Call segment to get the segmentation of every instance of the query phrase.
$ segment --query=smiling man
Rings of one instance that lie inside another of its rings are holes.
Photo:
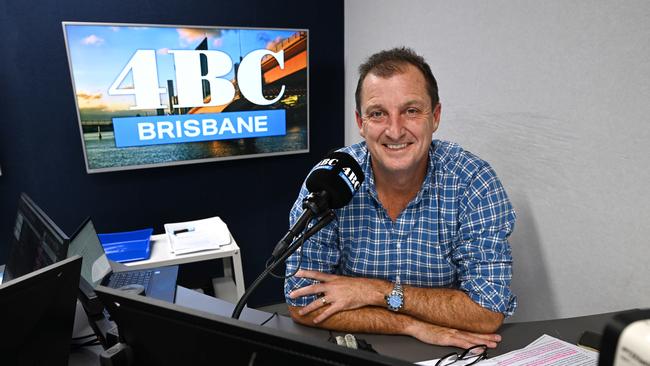
[[[360,164],[367,179],[348,205],[335,211],[337,219],[306,241],[299,252],[294,253],[287,261],[287,274],[297,273],[285,280],[285,294],[293,320],[302,324],[340,331],[408,335],[427,343],[465,348],[481,344],[494,348],[501,339],[497,332],[505,317],[512,315],[516,307],[516,298],[510,289],[512,274],[512,257],[508,239],[514,227],[515,214],[504,189],[491,167],[484,161],[453,143],[432,139],[442,118],[437,83],[426,60],[407,48],[397,48],[373,54],[359,69],[360,75],[356,91],[356,122],[365,141],[340,150],[353,156]],[[290,215],[291,225],[300,216],[302,199],[308,193],[304,185]]]

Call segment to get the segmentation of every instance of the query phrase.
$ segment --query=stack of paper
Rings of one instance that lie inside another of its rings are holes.
[[[500,366],[596,366],[598,362],[598,353],[580,347],[556,338],[545,334],[540,337],[525,347],[502,355],[480,361],[475,365],[488,366],[493,365]],[[418,362],[419,365],[435,365],[437,360],[426,361]],[[459,363],[454,363],[454,366],[463,364],[460,360]]]
[[[598,362],[598,353],[564,341],[548,335],[544,334],[524,348],[517,350],[498,356],[486,361],[491,361],[495,365],[501,365],[520,366],[527,365],[546,366],[561,365],[584,366],[596,366]]]
[[[222,246],[230,244],[231,236],[226,224],[218,217],[218,216],[199,220],[164,224],[164,227],[173,253],[177,255],[206,250],[218,249]]]

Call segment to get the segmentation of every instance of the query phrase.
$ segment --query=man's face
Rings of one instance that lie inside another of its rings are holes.
[[[430,97],[427,91],[424,76],[415,66],[407,64],[402,66],[403,72],[384,78],[369,73],[363,81],[360,95],[361,115],[356,112],[356,119],[361,135],[365,139],[371,155],[375,174],[416,173],[420,171],[426,171],[428,151],[433,135],[439,125],[441,105],[432,106]]]

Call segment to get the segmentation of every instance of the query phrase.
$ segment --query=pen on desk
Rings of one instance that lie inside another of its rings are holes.
[[[173,233],[175,235],[182,233],[193,231],[194,231],[194,228],[183,228],[185,229],[174,230]]]

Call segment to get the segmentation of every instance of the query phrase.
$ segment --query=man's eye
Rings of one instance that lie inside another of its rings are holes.
[[[386,116],[386,115],[383,111],[375,110],[377,111],[372,111],[367,114],[366,118],[374,122],[379,122],[384,120]]]
[[[410,116],[415,116],[420,114],[420,111],[416,108],[409,108],[406,110],[406,114]]]

